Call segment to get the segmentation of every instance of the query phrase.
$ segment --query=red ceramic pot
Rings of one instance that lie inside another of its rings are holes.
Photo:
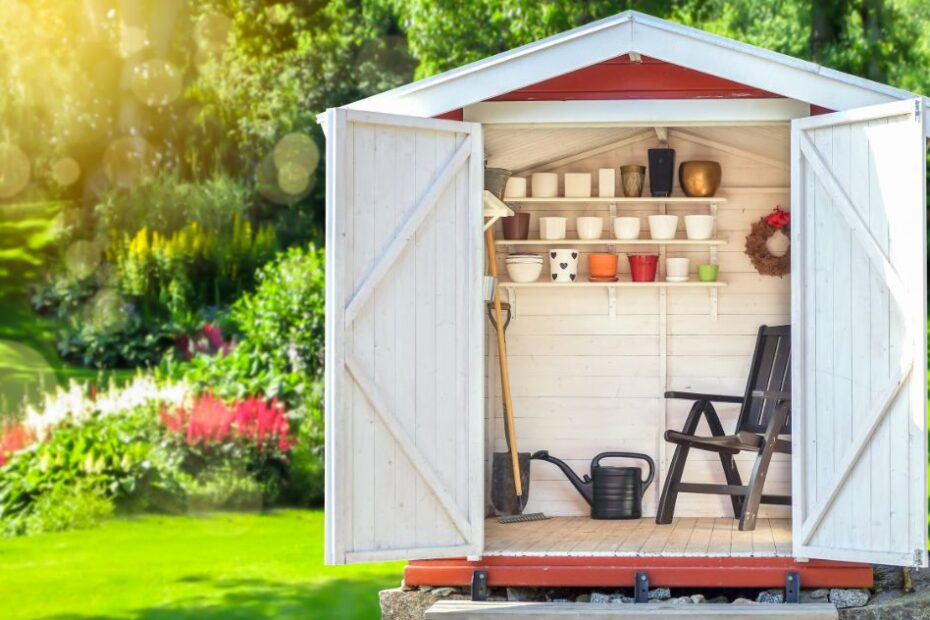
[[[631,269],[631,278],[633,282],[651,282],[655,281],[659,256],[656,254],[629,254],[628,257]]]

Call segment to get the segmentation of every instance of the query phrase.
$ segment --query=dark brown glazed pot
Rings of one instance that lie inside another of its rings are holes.
[[[528,239],[529,231],[530,217],[530,213],[516,213],[514,216],[501,218],[503,230],[503,235],[505,240],[524,240]]]

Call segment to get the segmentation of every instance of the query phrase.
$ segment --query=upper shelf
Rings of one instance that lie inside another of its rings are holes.
[[[537,198],[530,197],[524,198],[505,198],[504,202],[511,204],[722,204],[728,202],[726,198],[722,197],[699,198],[672,196],[674,197],[638,197],[634,198],[622,197],[589,197],[585,198],[569,197]]]

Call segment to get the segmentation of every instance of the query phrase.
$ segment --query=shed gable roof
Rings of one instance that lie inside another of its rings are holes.
[[[348,108],[370,111],[430,117],[492,98],[633,52],[769,92],[833,110],[840,110],[916,97],[913,93],[837,71],[782,54],[633,11],[621,13],[413,83],[349,104]]]

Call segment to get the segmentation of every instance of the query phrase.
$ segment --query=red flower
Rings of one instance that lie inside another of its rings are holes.
[[[16,422],[9,421],[0,427],[0,466],[4,465],[6,461],[7,455],[22,449],[34,442],[36,438],[32,432],[22,425]]]
[[[766,216],[765,221],[771,226],[777,229],[781,229],[790,226],[790,213],[782,210],[780,206],[776,206],[770,215]]]
[[[201,445],[205,448],[235,440],[244,440],[263,450],[274,447],[286,452],[294,445],[289,435],[289,427],[284,408],[275,398],[269,401],[253,396],[228,404],[208,393],[195,398],[192,407],[179,406],[172,412],[164,408],[161,413],[162,422],[170,433],[183,436],[189,445]]]

